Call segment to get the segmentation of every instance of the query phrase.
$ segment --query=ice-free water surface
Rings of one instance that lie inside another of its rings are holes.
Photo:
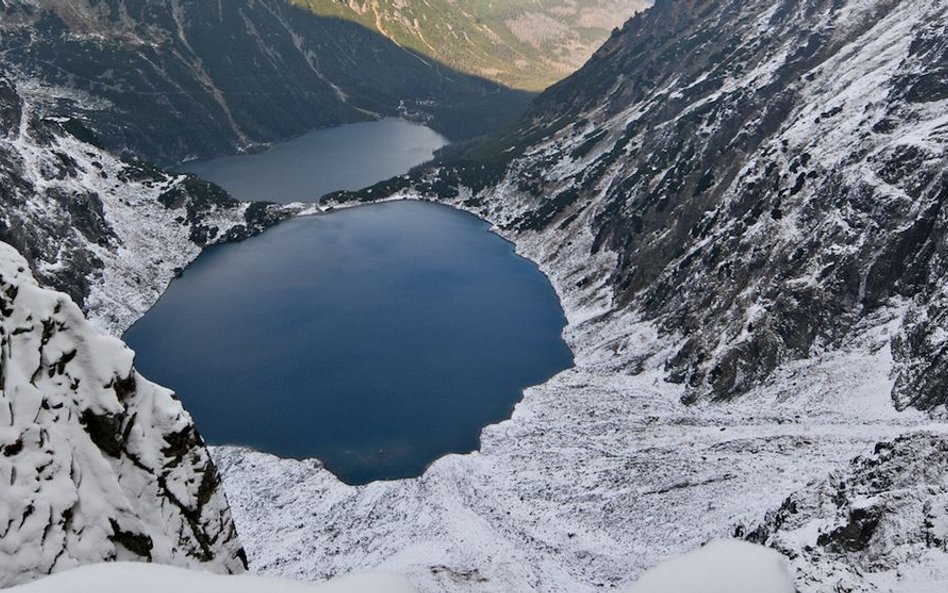
[[[524,387],[541,382],[571,364],[571,354],[560,336],[565,320],[553,289],[534,264],[515,255],[512,245],[490,232],[486,222],[442,205],[406,201],[354,208],[288,221],[251,240],[208,249],[169,289],[156,306],[124,335],[137,354],[136,365],[146,376],[176,390],[209,443],[246,445],[283,456],[318,458],[349,484],[419,475],[430,462],[447,453],[475,450],[483,426],[508,418]]]
[[[314,131],[294,139],[274,145],[265,152],[186,163],[177,168],[182,171],[192,173],[223,186],[237,199],[283,202],[314,201],[326,193],[342,190],[355,190],[406,172],[412,167],[431,159],[435,151],[446,144],[446,139],[423,125],[392,118],[377,121],[352,124]]]

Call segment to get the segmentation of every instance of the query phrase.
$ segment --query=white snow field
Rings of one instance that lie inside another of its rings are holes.
[[[627,589],[625,593],[795,593],[794,584],[781,555],[776,551],[737,540],[716,540],[695,551],[662,563],[644,574],[637,582]]]
[[[154,564],[115,562],[81,567],[9,589],[11,593],[138,593],[337,593],[416,593],[405,577],[389,574],[356,574],[321,583],[306,583],[248,575],[221,575]],[[794,585],[780,554],[766,548],[735,540],[722,540],[712,542],[695,551],[662,563],[646,573],[623,593],[794,593]]]
[[[141,563],[114,562],[87,566],[60,573],[28,584],[7,589],[12,593],[290,593],[414,593],[414,589],[402,576],[379,574],[357,575],[340,578],[326,583],[312,584],[247,575],[221,575],[173,567]]]

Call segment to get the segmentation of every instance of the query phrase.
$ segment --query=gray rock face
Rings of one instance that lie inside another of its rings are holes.
[[[283,0],[228,1],[100,0],[11,0],[0,4],[0,46],[4,60],[31,77],[72,90],[86,99],[80,113],[108,147],[161,163],[233,152],[238,148],[298,135],[309,129],[368,119],[372,115],[404,115],[427,121],[435,128],[456,138],[476,135],[513,118],[533,95],[507,90],[493,83],[458,73],[416,55],[354,23],[316,16]],[[76,103],[61,107],[68,114],[76,113]]]
[[[861,325],[887,311],[902,320],[892,342],[898,378],[892,394],[896,405],[927,408],[945,403],[948,392],[948,317],[942,280],[948,272],[945,235],[948,171],[946,111],[948,107],[948,7],[942,2],[851,2],[812,0],[693,2],[665,0],[627,22],[580,72],[541,95],[515,130],[465,155],[474,164],[446,170],[418,185],[423,191],[464,201],[514,235],[540,234],[550,245],[562,245],[591,233],[586,257],[615,256],[606,278],[614,313],[631,312],[656,323],[675,351],[665,364],[667,380],[687,385],[689,398],[729,399],[769,380],[780,365],[845,347]],[[600,287],[594,275],[575,279],[592,296]],[[576,251],[563,249],[559,257],[578,258]]]
[[[32,278],[26,260],[8,245],[0,242],[0,478],[5,486],[0,491],[0,587],[7,587],[79,565],[112,560],[150,561],[227,572],[242,572],[245,560],[216,470],[189,416],[171,392],[147,381],[132,369],[133,353],[118,340],[98,334],[67,295],[38,287]]]
[[[948,549],[948,446],[944,434],[916,433],[878,444],[873,453],[856,458],[849,466],[789,497],[748,534],[743,526],[737,528],[736,535],[774,547],[790,558],[797,571],[800,583],[808,589],[859,592],[895,590],[937,590],[938,584],[944,585],[944,555]]]
[[[24,80],[18,89],[12,81],[0,75],[0,240],[11,244],[23,254],[40,283],[64,291],[87,312],[99,327],[119,334],[153,304],[175,273],[194,259],[204,245],[245,237],[288,215],[287,211],[265,203],[251,206],[237,202],[218,187],[189,176],[174,175],[137,160],[123,161],[95,145],[95,136],[77,120],[49,116],[55,111],[56,91]]]

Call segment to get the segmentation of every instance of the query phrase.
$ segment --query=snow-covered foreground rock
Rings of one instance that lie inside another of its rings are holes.
[[[10,589],[11,593],[137,593],[414,593],[414,589],[403,578],[392,575],[355,575],[320,584],[304,583],[245,575],[233,576],[212,574],[166,566],[119,562],[82,567]]]
[[[111,560],[145,560],[224,572],[241,572],[244,568],[243,554],[216,470],[190,418],[170,391],[148,382],[133,370],[133,353],[118,340],[98,333],[66,294],[40,288],[32,278],[27,261],[6,243],[0,243],[0,484],[0,588],[80,565]]]
[[[650,570],[624,593],[795,593],[795,588],[782,556],[773,550],[733,540],[718,540],[685,555],[665,562]]]
[[[222,593],[414,593],[415,589],[402,577],[389,574],[360,574],[341,577],[324,583],[305,583],[247,575],[227,576],[191,571],[172,567],[134,563],[110,563],[83,567],[10,589],[11,593],[123,593],[134,590],[138,593],[206,593],[210,591]],[[793,583],[780,554],[766,548],[733,540],[714,541],[698,550],[666,562],[650,570],[624,593],[680,593],[700,591],[704,593],[794,593]]]

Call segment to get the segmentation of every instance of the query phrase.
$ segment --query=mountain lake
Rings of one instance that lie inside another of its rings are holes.
[[[176,390],[209,444],[243,445],[285,457],[318,458],[343,481],[350,484],[417,476],[433,461],[446,454],[476,451],[482,427],[509,418],[525,387],[542,382],[572,364],[572,355],[561,337],[566,318],[548,280],[533,263],[516,255],[511,244],[488,230],[490,225],[474,216],[439,204],[400,200],[289,220],[250,240],[207,249],[170,287],[153,309],[123,336],[137,354],[136,367],[148,378]],[[317,131],[259,154],[229,157],[187,166],[242,198],[280,201],[313,200],[331,190],[366,186],[425,161],[445,141],[426,128],[394,119]],[[363,162],[382,147],[405,154]],[[409,137],[399,138],[392,126],[405,131]]]

